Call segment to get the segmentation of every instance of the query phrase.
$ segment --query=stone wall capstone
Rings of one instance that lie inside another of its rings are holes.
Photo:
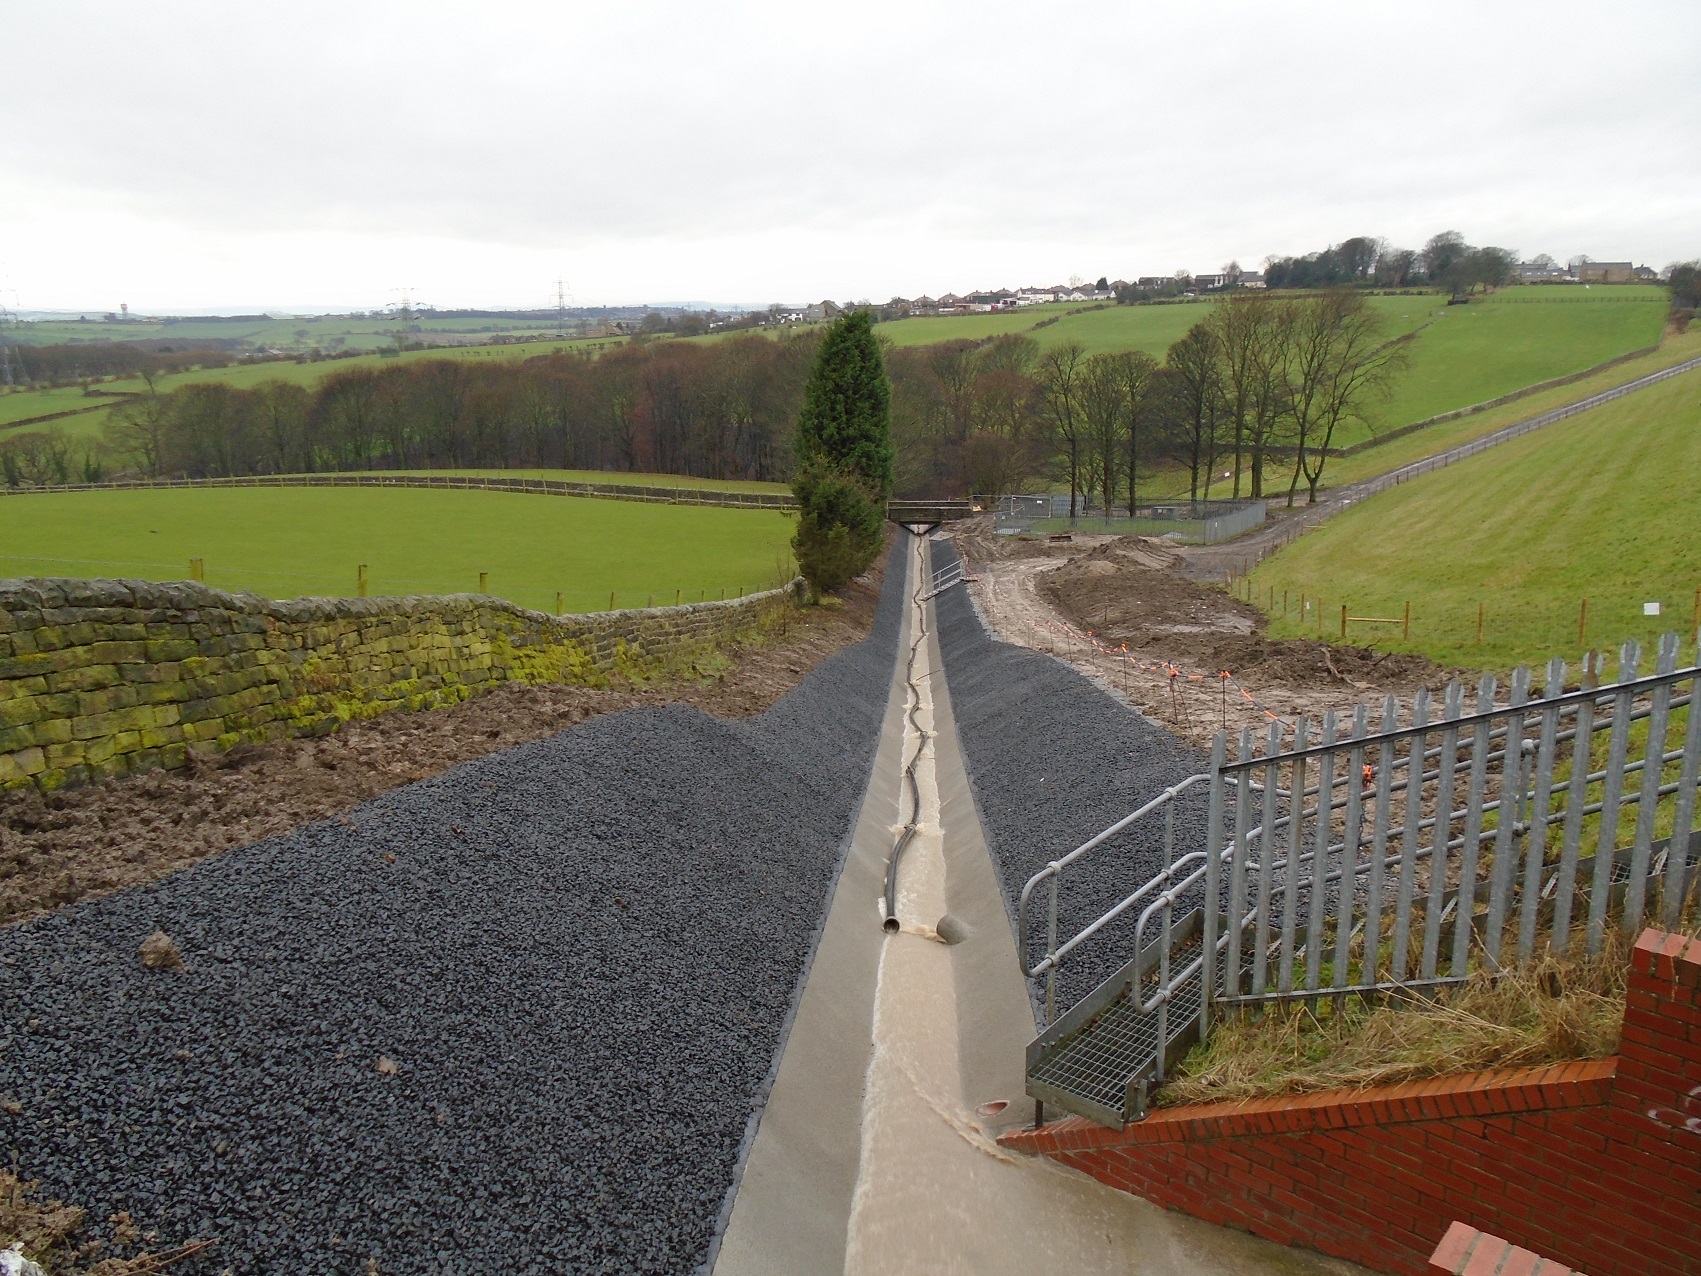
[[[0,580],[0,789],[32,785],[44,790],[185,763],[190,751],[223,750],[242,742],[331,733],[344,721],[398,709],[426,709],[456,703],[502,682],[604,684],[611,675],[639,675],[702,656],[799,599],[798,583],[735,600],[553,617],[486,595],[272,599],[184,582],[26,578]]]

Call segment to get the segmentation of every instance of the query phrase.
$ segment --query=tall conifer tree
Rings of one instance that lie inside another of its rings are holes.
[[[797,469],[793,487],[800,504],[799,527],[792,544],[801,570],[816,594],[840,588],[868,567],[879,550],[883,538],[884,503],[891,493],[894,454],[890,431],[890,389],[881,352],[866,310],[841,316],[829,329],[805,388],[804,403],[797,420],[795,450]]]

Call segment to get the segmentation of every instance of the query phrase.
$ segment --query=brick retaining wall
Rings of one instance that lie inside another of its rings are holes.
[[[1596,1276],[1693,1276],[1701,1275],[1701,942],[1648,930],[1633,951],[1621,1052],[1618,1057],[1543,1068],[1487,1071],[1399,1085],[1275,1099],[1164,1108],[1119,1132],[1077,1118],[1006,1133],[1005,1146],[1047,1154],[1119,1188],[1205,1219],[1348,1259],[1379,1271],[1422,1276],[1434,1246],[1456,1220]]]
[[[387,598],[314,598],[280,601],[188,583],[30,578],[0,581],[0,787],[55,787],[184,763],[188,750],[224,749],[242,741],[327,733],[349,718],[456,703],[503,681],[599,684],[612,672],[638,673],[706,650],[794,600],[793,586],[736,600],[555,617],[483,595]]]

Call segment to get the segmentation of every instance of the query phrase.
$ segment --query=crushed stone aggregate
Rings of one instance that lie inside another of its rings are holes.
[[[934,599],[953,714],[985,833],[1014,924],[1020,892],[1028,878],[1172,785],[1209,767],[1208,756],[1129,708],[1059,659],[992,638],[965,588],[956,586]],[[1163,821],[1155,814],[1065,869],[1059,905],[1059,938],[1066,939],[1145,883],[1163,866]],[[1110,976],[1132,956],[1134,910],[1067,958],[1058,981],[1060,1011]],[[1202,785],[1177,799],[1175,856],[1202,849],[1208,803]],[[1034,894],[1033,941],[1026,946],[1030,965],[1043,955],[1048,888],[1042,885]],[[935,571],[957,558],[949,541],[935,540],[931,546]]]
[[[340,817],[231,851],[148,885],[81,902],[0,933],[0,1130],[20,1172],[98,1220],[124,1210],[165,1245],[215,1235],[219,1245],[172,1270],[194,1276],[226,1270],[402,1273],[687,1272],[707,1255],[750,1114],[760,1100],[870,768],[894,662],[905,572],[889,570],[870,638],[827,659],[765,715],[727,722],[680,705],[612,713],[390,792]],[[155,930],[172,937],[182,969],[144,969],[138,949]]]

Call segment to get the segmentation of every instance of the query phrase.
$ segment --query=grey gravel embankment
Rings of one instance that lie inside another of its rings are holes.
[[[958,587],[936,598],[940,640],[954,714],[987,838],[1013,916],[1023,883],[1034,873],[1184,777],[1207,769],[1208,757],[1124,705],[1056,658],[993,639],[978,618],[965,588]],[[1059,935],[1066,938],[1150,879],[1163,863],[1162,820],[1153,817],[1065,869]],[[1065,1007],[1114,972],[1132,954],[1126,926],[1103,932],[1068,960],[1059,982]],[[1202,845],[1206,803],[1201,788],[1179,799],[1176,821],[1178,856]],[[948,543],[932,545],[936,570],[955,556]],[[1043,941],[1045,893],[1041,887],[1034,934]],[[1043,946],[1029,946],[1030,957],[1043,952]]]
[[[311,1272],[452,1273],[688,1272],[705,1257],[750,1113],[760,1098],[870,766],[895,652],[904,574],[895,558],[870,639],[829,659],[765,716],[728,723],[682,707],[615,713],[396,791],[335,820],[231,852],[154,884],[68,908],[0,936],[0,1132],[19,1170],[98,1219],[124,1209],[165,1244],[217,1235],[219,1246],[174,1272]],[[156,927],[174,936],[186,969],[143,970],[137,948]]]

